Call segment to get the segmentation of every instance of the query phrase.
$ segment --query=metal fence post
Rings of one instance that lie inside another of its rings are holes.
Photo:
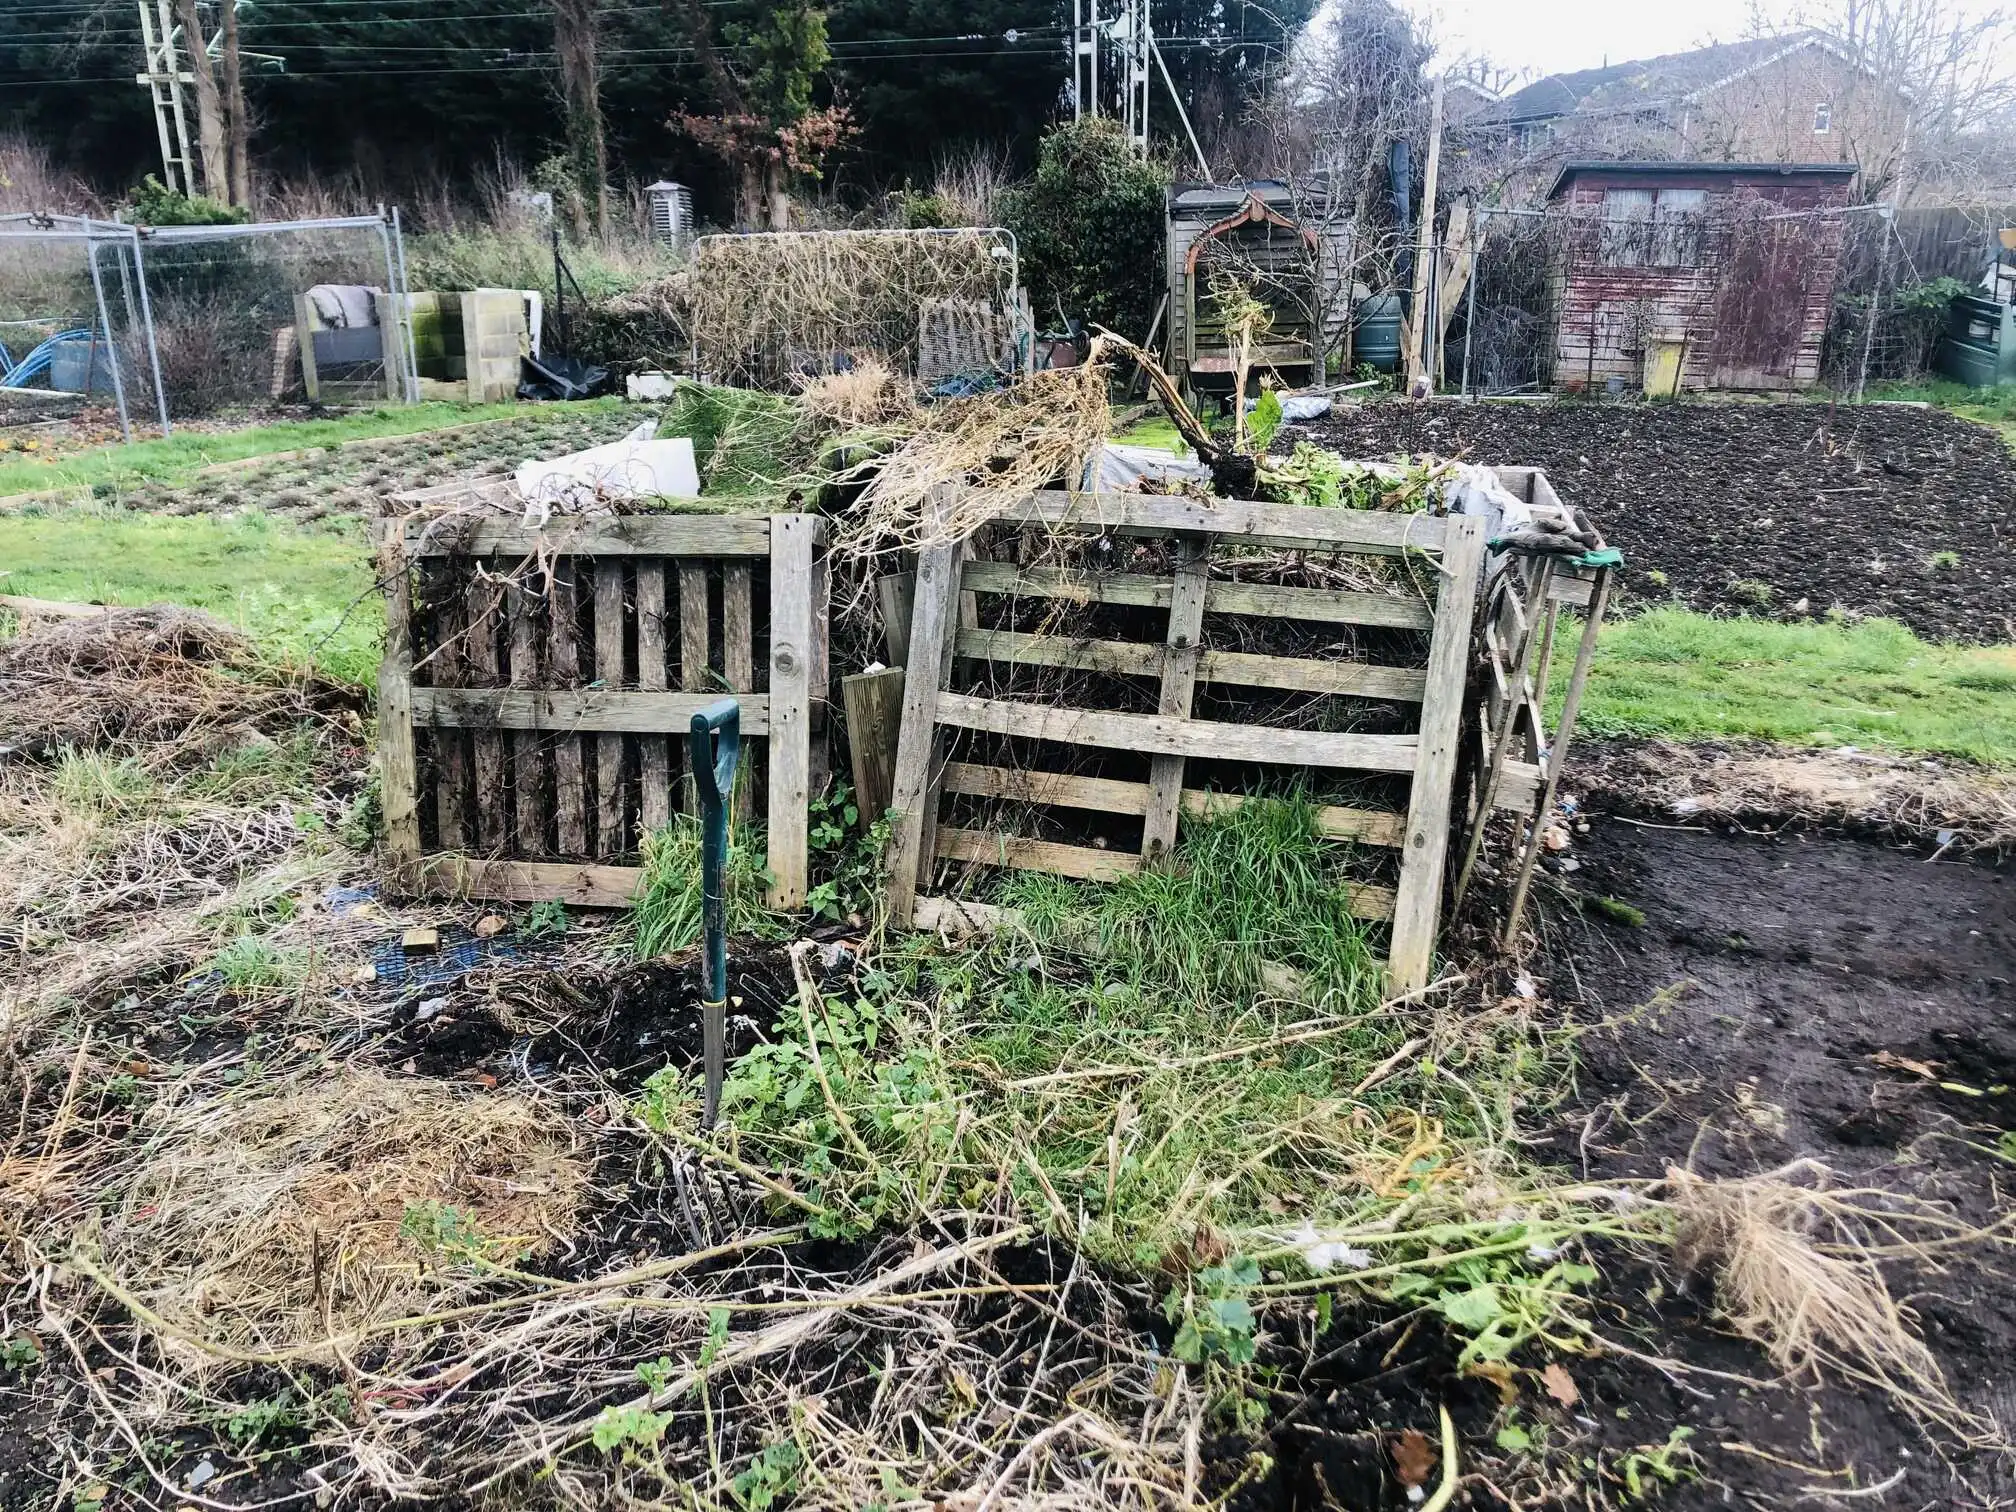
[[[96,256],[99,243],[96,239],[86,238],[85,244],[97,309],[99,328],[104,333],[107,355],[111,368],[114,392],[125,440],[130,443],[133,437],[116,345],[109,319],[102,274]],[[95,357],[95,353],[87,357],[84,390],[87,398],[91,387]]]

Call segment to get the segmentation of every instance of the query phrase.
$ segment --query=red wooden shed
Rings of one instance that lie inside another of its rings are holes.
[[[1566,164],[1549,190],[1549,212],[1562,225],[1564,254],[1555,272],[1558,319],[1554,381],[1559,388],[1604,390],[1616,384],[1660,397],[1688,389],[1788,390],[1817,383],[1843,235],[1842,221],[1855,171],[1854,164],[1769,164],[1612,161]]]

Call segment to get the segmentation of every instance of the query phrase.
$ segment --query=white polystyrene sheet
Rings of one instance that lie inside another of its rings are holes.
[[[1088,485],[1100,491],[1115,492],[1133,492],[1146,479],[1165,485],[1197,480],[1210,481],[1210,469],[1192,458],[1180,457],[1158,447],[1109,443],[1104,445],[1088,467]]]
[[[536,528],[554,513],[584,513],[609,502],[645,498],[695,498],[701,493],[695,453],[691,438],[655,438],[656,420],[644,422],[620,441],[549,460],[530,460],[519,467],[514,479],[526,502],[526,520]]]

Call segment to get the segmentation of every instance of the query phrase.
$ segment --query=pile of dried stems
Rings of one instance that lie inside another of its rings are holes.
[[[689,278],[692,326],[702,370],[724,380],[778,388],[800,373],[828,371],[836,355],[879,355],[904,372],[912,366],[922,308],[929,300],[1007,301],[1013,268],[1001,238],[978,228],[943,232],[810,232],[706,239],[697,245]]]

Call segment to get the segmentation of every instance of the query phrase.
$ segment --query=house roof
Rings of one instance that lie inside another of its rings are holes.
[[[1859,170],[1854,163],[1827,163],[1805,164],[1607,160],[1564,163],[1546,196],[1551,201],[1575,178],[1586,175],[1610,175],[1643,178],[1717,177],[1721,178],[1852,179]]]
[[[1639,109],[1694,98],[1789,53],[1816,47],[1838,53],[1834,43],[1817,32],[1803,31],[1629,61],[1601,68],[1549,75],[1511,94],[1491,118],[1510,124],[1553,119],[1572,114]]]

